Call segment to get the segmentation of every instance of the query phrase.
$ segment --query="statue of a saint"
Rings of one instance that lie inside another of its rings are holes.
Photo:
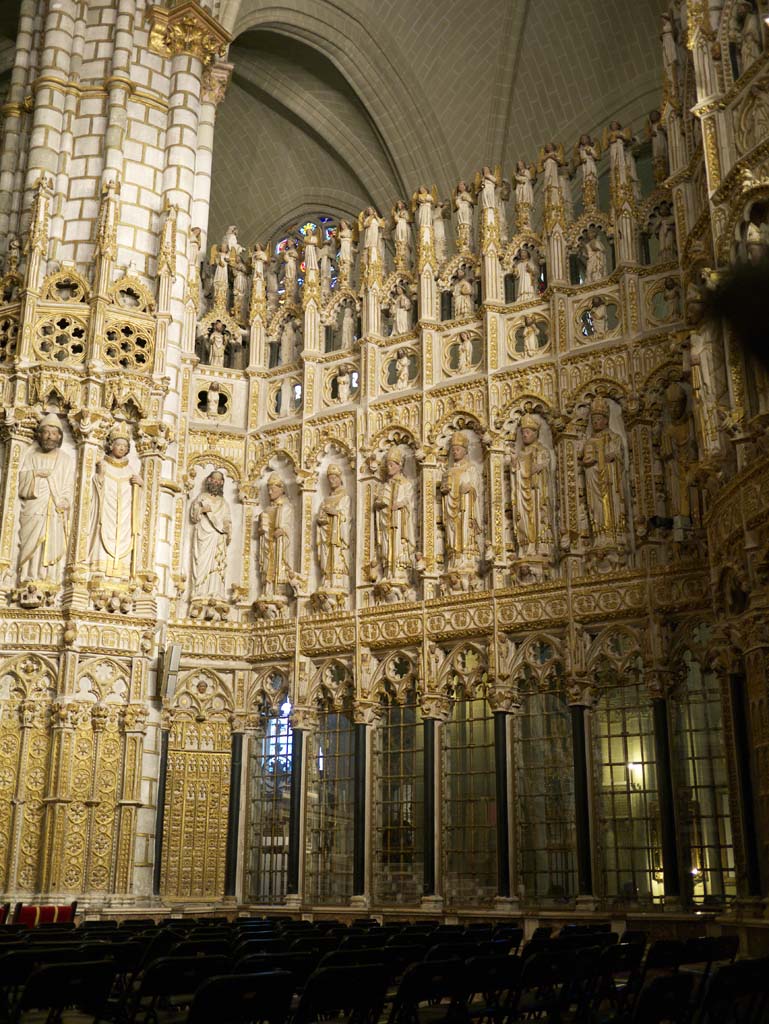
[[[401,349],[397,352],[396,364],[396,374],[395,389],[400,390],[407,389],[410,385],[410,370],[411,356],[407,350]]]
[[[410,320],[412,303],[403,286],[399,285],[391,304],[393,322],[392,335],[399,335],[408,333],[410,326]]]
[[[675,221],[670,202],[664,201],[660,203],[658,213],[654,220],[653,231],[658,240],[658,249],[657,258],[658,262],[667,262],[675,259],[676,251],[676,242]]]
[[[290,502],[285,492],[285,485],[281,477],[276,473],[272,473],[268,479],[267,486],[269,503],[259,516],[257,530],[259,545],[258,561],[263,597],[284,596],[285,585],[290,583],[294,575],[290,565],[291,537],[293,530],[293,514]]]
[[[351,505],[350,498],[344,488],[341,468],[335,464],[329,464],[327,471],[329,493],[320,506],[316,520],[316,532],[317,554],[321,577],[321,586],[325,589],[348,592],[349,587],[350,565],[350,513]]]
[[[20,549],[18,566],[20,581],[45,581],[56,584],[60,582],[66,558],[69,516],[72,497],[74,473],[73,459],[61,450],[63,435],[60,418],[53,412],[42,417],[36,431],[36,446],[27,452],[19,473],[19,496],[21,500],[20,523]]]
[[[698,458],[698,449],[693,419],[688,409],[688,397],[686,391],[680,383],[672,382],[665,391],[665,406],[669,419],[663,426],[660,441],[660,451],[665,474],[666,489],[671,516],[690,519],[698,517],[700,509],[693,477]]]
[[[440,487],[444,536],[444,562],[447,571],[470,571],[477,574],[482,549],[483,515],[483,501],[481,475],[468,457],[469,441],[466,433],[459,431],[452,436],[450,447],[450,465],[442,476]]]
[[[528,315],[524,317],[524,324],[522,334],[524,357],[532,357],[539,354],[540,344],[540,339],[539,330],[537,322],[533,316]]]
[[[531,249],[524,245],[518,251],[515,256],[513,273],[517,282],[516,301],[526,301],[536,297],[539,277],[539,266],[532,254]]]
[[[584,443],[581,457],[584,473],[586,502],[591,534],[595,545],[599,547],[615,547],[624,541],[627,521],[627,512],[625,495],[626,479],[625,450],[622,437],[609,428],[610,409],[608,401],[600,396],[596,396],[591,403],[591,431]]]
[[[457,344],[457,372],[467,372],[473,368],[473,339],[471,334],[467,332],[460,332]]]
[[[336,398],[337,402],[341,404],[346,403],[350,400],[351,386],[351,379],[349,370],[346,366],[342,366],[336,376],[337,393]]]
[[[388,451],[384,461],[384,480],[377,486],[374,499],[374,536],[377,568],[382,579],[403,585],[408,583],[415,563],[415,520],[417,515],[413,483],[403,474],[403,457],[398,448],[394,447]]]
[[[741,75],[759,59],[763,51],[761,21],[752,0],[738,0],[734,10],[736,30],[731,33],[732,39],[737,42],[739,49],[739,70]]]
[[[439,263],[443,262],[446,258],[447,252],[445,222],[449,217],[449,210],[448,203],[442,201],[438,201],[433,205],[432,212],[433,235],[436,257]]]
[[[583,257],[586,265],[585,278],[585,283],[592,283],[604,279],[607,273],[606,262],[606,248],[595,227],[588,227],[587,238],[583,245]]]
[[[396,250],[396,258],[407,259],[411,241],[410,218],[408,206],[403,200],[399,199],[392,210],[392,235]]]
[[[194,500],[190,508],[190,519],[193,525],[192,537],[191,594],[192,602],[206,602],[211,598],[226,601],[227,551],[232,532],[232,520],[229,506],[224,496],[224,472],[215,469],[205,478],[201,495]]]
[[[341,348],[345,350],[353,347],[355,330],[355,315],[352,306],[346,305],[343,310],[341,329]]]
[[[282,258],[284,265],[284,276],[283,280],[285,301],[288,303],[295,303],[297,299],[297,276],[298,254],[296,243],[291,239],[288,240],[282,254]]]
[[[140,497],[143,479],[133,471],[129,463],[130,433],[126,423],[116,423],[107,436],[107,455],[97,463],[93,483],[93,497],[90,536],[90,563],[94,571],[111,579],[127,580],[134,575],[142,518]]]
[[[539,439],[541,424],[536,416],[526,412],[520,420],[520,441],[511,454],[513,511],[516,544],[520,558],[551,556],[553,543],[553,518],[555,494],[553,464],[553,453]]]
[[[456,236],[458,248],[465,249],[469,247],[471,238],[473,211],[474,199],[465,181],[461,179],[456,188],[454,194],[454,208],[456,212]]]
[[[472,282],[468,277],[465,270],[460,268],[457,272],[456,277],[456,281],[452,289],[453,299],[453,314],[454,318],[460,318],[470,316],[474,313],[473,287]]]
[[[590,319],[592,326],[592,335],[594,339],[601,340],[606,337],[608,330],[608,313],[606,304],[602,296],[594,296],[591,301],[590,312]]]
[[[208,336],[207,347],[207,364],[213,367],[223,368],[225,363],[226,341],[226,330],[221,320],[216,320],[212,326]]]

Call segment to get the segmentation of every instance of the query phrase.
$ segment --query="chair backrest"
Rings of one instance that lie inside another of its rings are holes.
[[[396,1006],[416,1014],[419,1003],[434,1002],[446,999],[459,1001],[464,1000],[466,993],[466,970],[462,961],[452,960],[413,963],[403,974],[395,999]]]
[[[636,1024],[660,1024],[664,1022],[674,1024],[684,1024],[689,1015],[689,1002],[694,980],[691,974],[677,973],[667,976],[660,976],[655,978],[641,991],[635,1004],[632,1020]]]
[[[234,969],[235,973],[262,973],[266,971],[281,970],[291,974],[295,991],[301,989],[310,975],[315,970],[319,959],[316,954],[281,952],[283,953],[274,953],[251,955],[238,960]]]
[[[351,950],[339,950],[331,951],[323,955],[318,965],[318,969],[334,966],[364,966],[374,964],[386,965],[387,961],[384,949]]]
[[[619,941],[621,945],[630,944],[638,944],[645,948],[647,940],[647,932],[640,930],[625,930],[622,934]]]
[[[341,942],[339,948],[341,950],[362,950],[372,948],[378,948],[383,945],[387,937],[379,934],[379,929],[375,931],[362,934],[355,934],[346,936]]]
[[[460,941],[452,942],[446,941],[432,946],[425,952],[424,961],[446,960],[454,958],[464,961],[471,957],[479,955],[482,951],[479,943],[468,941]]]
[[[97,1017],[105,1007],[116,975],[115,965],[109,961],[100,960],[75,963],[47,964],[36,969],[27,980],[14,1011],[17,1015],[28,1009],[63,1008],[73,1006]]]
[[[293,979],[290,973],[282,971],[212,977],[202,983],[195,993],[187,1019],[187,1024],[209,1024],[212,1020],[220,1024],[242,1024],[253,1021],[265,1021],[271,1024],[283,1024],[289,1013],[293,991]]]
[[[511,990],[516,988],[520,982],[523,963],[517,956],[475,956],[466,960],[466,981],[469,997],[481,992],[487,1001],[491,998],[498,1002]]]
[[[352,1018],[360,1024],[372,1024],[379,1019],[386,994],[388,976],[384,965],[369,965],[362,967],[336,966],[319,968],[308,979],[293,1018],[294,1024],[303,1024],[318,1020],[320,1015],[330,1015],[345,1014],[348,1020]]]
[[[651,970],[676,969],[681,962],[680,958],[683,954],[683,943],[678,940],[658,940],[652,943],[648,951],[644,965],[645,972]]]
[[[230,946],[229,942],[221,940],[187,939],[175,944],[170,951],[170,955],[181,957],[186,956],[227,956],[230,951]]]
[[[317,950],[321,952],[327,952],[339,948],[340,941],[337,936],[315,935],[295,938],[290,944],[289,949],[294,952],[300,952],[312,950]]]
[[[228,956],[170,956],[159,958],[148,965],[142,975],[138,994],[140,998],[146,996],[170,996],[185,995],[194,993],[202,981],[210,977],[230,973],[231,962]]]
[[[759,959],[738,961],[718,967],[710,978],[698,1016],[699,1024],[721,1024],[728,1021],[750,1022],[763,1020],[769,1006],[769,985],[766,980],[769,975],[769,956]]]

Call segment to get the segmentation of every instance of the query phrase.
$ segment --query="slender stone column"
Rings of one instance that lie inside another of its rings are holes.
[[[572,728],[572,741],[574,769],[575,817],[577,848],[578,902],[586,904],[593,900],[592,852],[587,739],[587,710],[592,702],[592,692],[588,681],[582,677],[571,678],[568,686],[570,711]]]
[[[365,896],[366,887],[366,821],[368,727],[365,722],[356,722],[354,736],[354,805],[353,828],[353,897]]]
[[[745,675],[738,672],[731,672],[728,677],[728,685],[731,709],[734,755],[736,770],[742,845],[744,853],[744,888],[746,897],[756,897],[762,894],[760,864],[760,855],[755,812],[755,792],[753,783]]]
[[[424,859],[423,876],[423,896],[434,896],[436,891],[436,822],[435,817],[436,807],[435,780],[436,736],[436,719],[426,718],[423,722],[424,737],[423,742],[424,793],[423,808]]]
[[[4,130],[2,154],[0,154],[0,240],[15,228],[11,223],[15,177],[21,158],[21,133],[22,120],[25,115],[24,102],[30,70],[33,46],[34,22],[38,5],[37,0],[22,0],[19,17],[19,27],[16,42],[16,54],[6,101],[0,111],[4,118]]]
[[[158,771],[157,802],[156,825],[154,843],[153,876],[153,895],[160,895],[165,809],[168,761],[169,731],[167,725],[161,728],[161,744]]]
[[[239,731],[232,734],[231,751],[230,782],[226,847],[225,880],[224,893],[225,897],[236,897],[236,888],[240,825],[240,817],[243,741],[243,733]]]
[[[509,825],[510,820],[509,809],[508,748],[508,732],[509,714],[504,711],[494,711],[494,724],[496,783],[497,866],[497,896],[508,900],[511,895]]]

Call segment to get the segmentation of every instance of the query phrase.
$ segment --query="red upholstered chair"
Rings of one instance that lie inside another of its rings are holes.
[[[5,903],[0,905],[0,925],[4,924],[8,921],[8,917],[10,909],[10,902]]]
[[[77,901],[73,901],[70,905],[33,905],[20,902],[16,904],[13,916],[13,922],[32,928],[38,925],[74,922],[77,905]]]

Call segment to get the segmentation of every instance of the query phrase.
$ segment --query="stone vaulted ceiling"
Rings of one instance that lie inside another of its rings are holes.
[[[436,183],[444,194],[463,176],[471,176],[482,163],[502,163],[507,173],[518,156],[535,161],[539,146],[551,137],[571,149],[580,131],[600,130],[614,115],[637,126],[658,100],[661,71],[659,20],[664,0],[476,0],[386,0],[337,3],[330,0],[290,0],[284,3],[222,0],[218,14],[235,36],[229,58],[234,65],[233,80],[218,114],[210,230],[213,241],[229,222],[238,222],[244,242],[271,236],[282,226],[312,209],[352,214],[371,202],[387,213],[397,196],[408,197],[419,182]]]

